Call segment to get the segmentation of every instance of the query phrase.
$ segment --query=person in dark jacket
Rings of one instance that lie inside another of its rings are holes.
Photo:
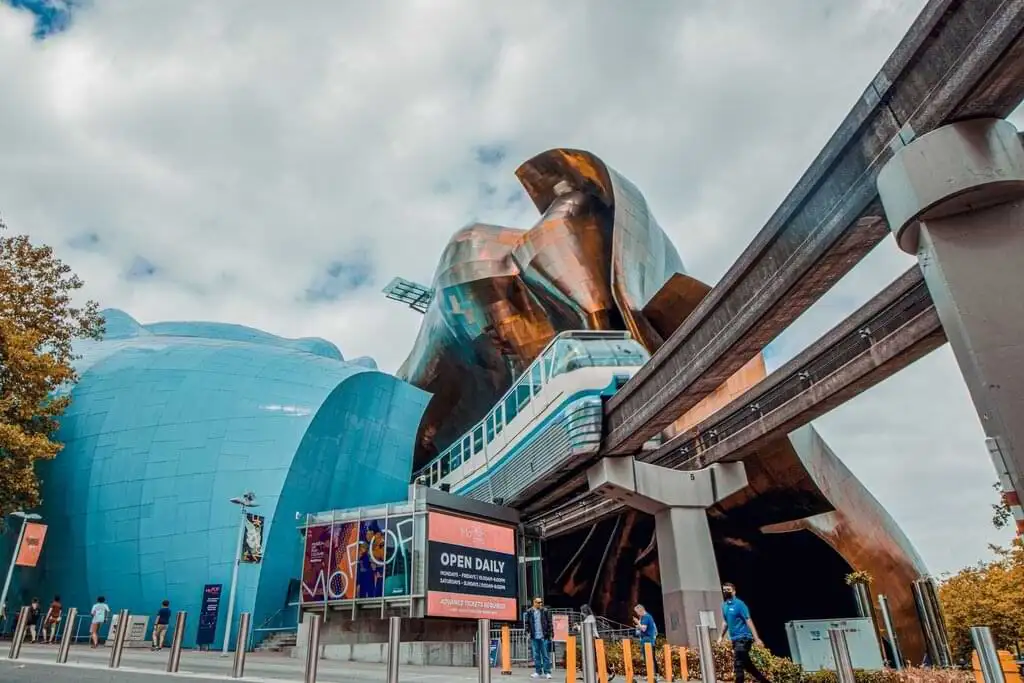
[[[532,608],[527,611],[524,616],[524,629],[530,638],[531,648],[535,666],[535,671],[530,677],[552,679],[552,664],[550,648],[553,637],[553,623],[551,615],[540,597],[534,597]]]

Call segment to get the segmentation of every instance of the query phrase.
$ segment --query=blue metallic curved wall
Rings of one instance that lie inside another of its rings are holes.
[[[308,512],[405,499],[410,477],[414,437],[429,395],[377,370],[367,358],[345,363],[335,346],[321,339],[288,340],[240,326],[211,323],[163,323],[141,326],[121,311],[109,311],[105,341],[81,345],[80,377],[58,436],[67,445],[56,460],[41,467],[44,503],[41,512],[50,527],[39,569],[25,572],[20,584],[45,599],[58,592],[66,605],[86,609],[103,593],[112,607],[152,616],[164,598],[190,614],[186,643],[194,641],[203,584],[222,583],[224,589],[216,645],[222,637],[240,510],[227,501],[247,490],[255,491],[266,519],[264,563],[241,566],[236,611],[253,610],[256,627],[284,607],[289,579],[300,577],[302,547],[295,518]]]

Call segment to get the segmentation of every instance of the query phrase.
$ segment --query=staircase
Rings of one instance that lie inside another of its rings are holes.
[[[274,634],[264,639],[256,649],[257,652],[273,652],[288,653],[296,646],[297,640],[297,635],[295,631],[283,631]]]

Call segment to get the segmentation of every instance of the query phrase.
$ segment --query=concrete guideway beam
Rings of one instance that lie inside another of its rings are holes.
[[[671,644],[694,646],[695,625],[699,623],[717,624],[721,601],[721,586],[706,512],[707,508],[748,485],[743,463],[721,463],[696,471],[678,471],[638,461],[632,456],[604,458],[587,471],[589,487],[597,495],[612,499],[654,516],[664,607],[666,636]]]
[[[1019,502],[1024,495],[1024,275],[1020,272],[1024,259],[1024,146],[1016,129],[1005,120],[988,118],[958,122],[937,129],[903,147],[882,169],[878,178],[878,191],[900,248],[916,255],[937,312],[972,397],[987,438],[987,444],[1017,521],[1018,533],[1024,533],[1024,521]]]

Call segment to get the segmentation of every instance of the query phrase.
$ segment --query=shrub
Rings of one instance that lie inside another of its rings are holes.
[[[828,670],[807,673],[791,659],[774,655],[765,648],[755,646],[751,652],[751,658],[755,665],[768,676],[772,683],[839,683],[836,672]],[[974,683],[972,672],[960,670],[922,669],[909,669],[899,672],[889,669],[878,671],[854,670],[856,683]],[[719,681],[733,681],[733,658],[731,646],[727,643],[720,645],[714,642],[713,647],[717,677]],[[609,672],[624,677],[625,670],[622,642],[618,640],[605,641],[606,662]],[[631,650],[636,683],[643,683],[644,655],[637,642],[633,640]],[[702,675],[697,650],[692,648],[687,650],[687,666],[689,680],[702,680]],[[654,654],[656,673],[663,680],[665,675],[663,656],[664,639],[659,638]],[[680,673],[679,668],[678,649],[673,648],[673,679],[679,680]]]

